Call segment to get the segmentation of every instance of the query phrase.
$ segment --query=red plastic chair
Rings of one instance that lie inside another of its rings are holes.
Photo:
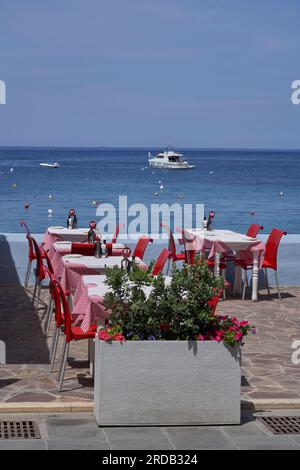
[[[77,254],[81,254],[85,256],[94,256],[95,252],[95,244],[83,243],[72,243],[71,246],[71,253]]]
[[[153,268],[152,274],[153,276],[157,276],[159,273],[163,271],[166,261],[172,257],[172,254],[168,249],[164,248],[158,257],[156,262]]]
[[[42,286],[43,281],[47,276],[49,270],[53,274],[53,268],[49,258],[46,252],[43,252],[40,247],[32,236],[28,237],[30,245],[33,247],[33,251],[36,261],[36,267],[34,271],[35,277],[36,278],[35,283],[34,290],[32,298],[32,305],[34,305],[36,299],[36,312],[40,301],[40,297]],[[43,260],[46,260],[46,265],[44,265]]]
[[[95,337],[97,330],[97,325],[92,325],[89,330],[85,334],[82,330],[80,326],[74,326],[72,322],[72,318],[68,302],[62,287],[57,280],[53,279],[52,281],[55,299],[58,306],[59,302],[63,307],[59,309],[59,313],[56,316],[56,324],[58,329],[63,329],[65,341],[61,358],[60,363],[58,376],[59,386],[59,391],[62,391],[63,384],[66,366],[69,353],[70,343],[74,341],[93,339]],[[54,355],[55,358],[55,352]]]
[[[112,244],[116,243],[116,242],[120,229],[126,226],[123,224],[118,224],[116,228],[115,232],[111,241]]]
[[[25,229],[27,241],[28,241],[28,261],[25,278],[24,283],[25,291],[27,288],[29,283],[32,267],[32,262],[36,260],[36,256],[35,251],[32,240],[31,234],[27,225],[25,221],[21,219],[20,223],[21,227]],[[44,258],[44,252],[40,251],[42,252],[42,258]],[[39,247],[41,251],[42,249],[41,245],[40,244]]]
[[[258,234],[259,231],[264,229],[264,227],[257,224],[251,224],[247,231],[246,235],[249,237],[254,238],[256,238]]]
[[[267,240],[265,247],[265,252],[264,259],[262,267],[264,270],[265,274],[268,293],[270,296],[270,291],[269,286],[267,269],[273,269],[279,298],[281,301],[281,296],[279,283],[277,269],[277,255],[280,242],[283,236],[288,234],[286,231],[281,231],[280,229],[274,228],[271,232]],[[240,267],[244,270],[244,278],[243,297],[243,301],[245,297],[245,291],[247,283],[247,270],[252,269],[254,264],[249,264],[241,260],[236,260],[235,264]]]
[[[172,256],[171,257],[173,262],[180,261],[185,261],[186,259],[186,254],[184,253],[177,253],[176,250],[176,245],[173,234],[168,225],[166,224],[161,223],[160,226],[165,229],[168,235],[169,240],[168,249],[171,253]]]
[[[147,247],[150,242],[152,243],[153,241],[154,240],[144,235],[142,236],[141,236],[136,245],[133,255],[135,257],[137,257],[143,260],[144,254]]]

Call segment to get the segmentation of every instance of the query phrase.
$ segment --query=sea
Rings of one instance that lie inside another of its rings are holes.
[[[21,232],[20,220],[25,219],[32,233],[43,233],[48,226],[65,225],[68,211],[71,207],[76,209],[79,226],[86,227],[91,219],[97,220],[96,210],[100,204],[107,203],[114,205],[118,216],[119,196],[127,196],[129,204],[143,204],[150,210],[151,204],[204,204],[206,215],[211,210],[215,211],[214,227],[245,232],[251,223],[257,223],[264,226],[264,232],[268,233],[272,228],[277,227],[290,233],[300,233],[300,151],[266,150],[229,150],[178,149],[195,169],[182,171],[150,169],[148,165],[148,150],[155,155],[160,149],[118,148],[1,148],[0,149],[0,233]],[[59,162],[60,167],[56,169],[39,167],[41,162]]]

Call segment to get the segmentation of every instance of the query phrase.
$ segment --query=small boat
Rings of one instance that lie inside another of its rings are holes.
[[[58,162],[53,162],[55,163],[42,163],[38,164],[42,167],[51,168],[58,168],[60,166]]]
[[[148,154],[148,162],[151,167],[154,168],[172,169],[176,170],[191,169],[195,168],[195,165],[191,165],[186,161],[182,159],[183,155],[167,148],[165,151],[161,152],[152,158],[150,151]]]

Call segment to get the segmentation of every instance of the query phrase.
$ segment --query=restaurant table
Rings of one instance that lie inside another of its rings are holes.
[[[62,256],[67,254],[71,254],[72,242],[66,241],[58,241],[53,243],[52,247],[49,249],[48,254],[50,260],[54,271],[57,277],[61,276],[63,268],[62,263]],[[122,251],[125,247],[125,245],[120,243],[113,243],[112,246],[112,256],[122,256]],[[105,244],[102,245],[103,250],[105,250]]]
[[[253,263],[252,286],[252,300],[257,302],[258,276],[259,269],[262,265],[265,249],[265,245],[257,238],[252,238],[240,233],[228,230],[222,230],[216,229],[212,231],[207,231],[200,229],[187,229],[186,232],[190,238],[189,238],[186,249],[192,249],[198,251],[209,250],[209,258],[214,258],[214,273],[218,278],[220,275],[220,259],[226,252],[235,251],[237,259],[243,259],[248,261],[249,265]],[[236,267],[236,271],[234,288],[234,292],[241,292],[242,272],[240,267]]]
[[[60,240],[64,241],[77,242],[83,242],[87,241],[88,233],[90,228],[81,228],[71,229],[59,226],[48,227],[44,235],[43,242],[42,242],[44,250],[48,251],[56,241]]]
[[[106,275],[83,275],[80,280],[73,298],[73,319],[76,325],[81,322],[80,326],[84,333],[89,330],[90,326],[96,323],[100,324],[104,324],[105,320],[109,317],[110,313],[103,305],[103,300],[106,293],[110,291],[111,287],[105,284]],[[146,297],[148,297],[153,289],[153,286],[144,286],[143,289],[145,293]],[[171,280],[171,276],[166,276],[165,281],[166,285],[170,284]]]
[[[111,268],[116,266],[120,268],[123,260],[123,256],[114,256],[98,258],[91,256],[86,256],[74,254],[70,254],[61,257],[62,263],[61,284],[66,293],[74,293],[78,285],[81,276],[91,274],[105,274],[106,268]],[[148,266],[139,258],[135,257],[135,264],[141,269],[146,270]]]

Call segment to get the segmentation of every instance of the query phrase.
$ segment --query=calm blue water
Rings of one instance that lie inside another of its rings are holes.
[[[191,163],[196,165],[196,169],[188,171],[150,170],[147,165],[147,151],[136,149],[28,149],[1,149],[0,150],[0,232],[20,232],[19,220],[23,218],[27,221],[32,232],[43,232],[48,225],[64,225],[67,212],[70,207],[76,207],[80,226],[86,226],[91,219],[95,218],[96,209],[92,204],[93,200],[117,204],[119,195],[128,195],[129,204],[136,202],[143,203],[149,207],[151,203],[204,203],[207,210],[216,210],[215,228],[230,228],[244,232],[251,222],[255,222],[264,225],[266,233],[276,226],[286,230],[290,233],[300,233],[300,152],[275,151],[213,151],[183,150],[184,155]],[[60,161],[60,169],[44,169],[39,166],[39,162]],[[164,192],[159,193],[159,180],[164,184]],[[50,207],[54,212],[50,220],[47,213]],[[24,207],[24,202],[29,202],[30,207],[27,211]],[[153,196],[157,190],[160,196]],[[49,201],[49,193],[53,197]],[[283,197],[278,196],[283,191]],[[253,217],[251,211],[256,212]]]

